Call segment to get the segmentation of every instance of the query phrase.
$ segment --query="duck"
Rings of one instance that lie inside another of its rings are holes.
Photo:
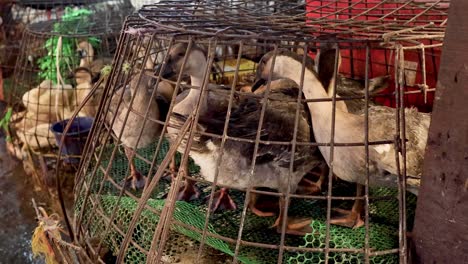
[[[308,67],[312,67],[317,73],[319,79],[326,90],[329,97],[333,96],[333,91],[335,87],[334,82],[334,74],[335,60],[333,59],[336,53],[336,47],[333,45],[321,45],[321,48],[314,60],[307,60]],[[365,84],[363,80],[359,80],[346,77],[338,73],[336,85],[337,97],[364,96]],[[321,192],[322,186],[328,174],[328,167],[325,163],[316,170],[310,173],[314,176],[319,178],[315,181],[312,181],[305,177],[300,184],[300,190],[301,194],[316,194]],[[390,79],[389,75],[375,77],[370,79],[368,84],[369,96],[375,95],[387,88]],[[365,99],[355,99],[351,100],[346,100],[341,105],[344,110],[356,114],[364,114],[365,103]],[[250,86],[245,86],[241,87],[240,92],[247,93],[261,94],[265,92],[267,85],[263,85],[255,89]],[[273,81],[270,86],[270,89],[277,89]],[[278,80],[289,80],[288,82],[294,82],[286,77]],[[376,105],[371,100],[368,105]],[[297,55],[303,55],[303,53],[296,52]],[[339,66],[341,62],[341,55],[339,58]],[[319,58],[327,58],[321,60]]]
[[[92,79],[92,73],[88,68],[84,67],[77,67],[73,72],[73,76],[75,80],[76,86],[75,85],[76,93],[76,103],[78,107],[82,102],[91,91],[93,86]],[[95,117],[97,110],[97,104],[100,96],[100,92],[99,95],[95,96],[90,100],[87,103],[79,113],[80,116],[84,116]]]
[[[250,92],[257,95],[264,96],[267,89],[274,92],[280,92],[290,96],[289,100],[293,101],[297,100],[299,89],[299,85],[291,79],[285,78],[280,78],[271,81],[269,86],[261,79],[254,84],[254,86],[246,88],[246,86],[241,88],[241,92]],[[316,181],[312,181],[308,177],[304,176],[299,183],[296,193],[306,195],[310,195],[317,194],[321,192],[322,185],[328,173],[328,166],[318,150],[313,153],[315,161],[316,159],[319,165],[307,174],[307,176],[319,177]],[[265,212],[258,210],[255,206],[257,195],[254,193],[250,194],[252,198],[249,205],[252,212],[259,216],[272,216],[275,214],[271,212]],[[306,113],[306,115],[301,117],[308,122],[311,127],[310,115]],[[305,104],[301,108],[307,112],[308,110]],[[310,142],[315,142],[312,132]]]
[[[95,52],[93,46],[87,41],[80,41],[77,46],[77,52],[80,59],[79,67],[87,68],[91,71],[92,75],[92,79],[93,83],[99,79],[100,73],[103,67],[107,65],[112,65],[112,58],[107,57],[103,57],[98,59],[95,58]]]
[[[28,147],[34,150],[45,149],[52,148],[56,146],[56,140],[53,134],[50,130],[50,123],[45,123],[37,122],[37,125],[29,128],[23,131],[23,127],[19,127],[16,131],[16,134],[21,142],[26,143]]]
[[[182,64],[186,53],[188,52],[187,59],[183,73],[190,76],[190,89],[186,89],[176,97],[167,129],[168,137],[171,142],[175,142],[178,132],[175,121],[178,116],[187,116],[194,112],[199,98],[201,94],[201,88],[203,84],[204,73],[208,63],[205,50],[201,47],[195,44],[191,46],[190,51],[187,43],[177,43],[170,48],[167,55],[167,61],[165,67],[157,66],[157,72],[165,79],[174,79],[182,69]],[[225,98],[229,97],[229,91],[227,87],[210,83],[208,86],[209,90],[201,105],[200,114],[207,117],[216,112],[222,112],[227,110],[229,103]],[[234,202],[230,197],[227,188],[221,188],[221,190],[215,193],[215,201],[212,206],[212,210],[216,211],[219,207],[228,210],[233,210],[237,208]],[[185,183],[178,195],[178,200],[190,201],[200,197],[200,191],[195,185],[196,182],[186,177]],[[173,158],[170,164],[170,169],[173,179],[175,176],[175,159]],[[183,152],[184,148],[179,146],[179,151]],[[188,173],[188,167],[181,172]]]
[[[413,108],[405,108],[406,130],[406,148],[407,190],[417,195],[420,184],[425,147],[426,147],[430,122],[430,114],[418,112]],[[342,180],[358,184],[357,196],[361,195],[366,179],[366,158],[364,146],[355,146],[351,147],[334,147],[333,173]],[[369,186],[397,187],[398,182],[398,169],[395,159],[395,144],[369,145]],[[270,52],[264,55],[257,68],[258,77],[265,79],[273,77],[278,78],[289,78],[300,83],[303,57],[286,50],[281,49],[274,52]],[[335,142],[346,143],[364,142],[366,116],[362,114],[354,114],[347,111],[343,101],[336,101],[335,132]],[[369,132],[368,137],[370,141],[390,139],[389,131],[396,131],[395,109],[384,106],[371,106],[368,110]],[[332,101],[324,102],[308,102],[313,128],[313,132],[317,142],[330,142],[331,134]],[[317,99],[330,97],[317,74],[312,67],[305,67],[303,92],[306,99]],[[361,218],[362,200],[356,200],[351,210],[340,210],[341,216],[333,219],[331,223],[357,228],[364,224]],[[329,166],[330,164],[330,146],[319,146],[319,149]],[[305,60],[312,60],[307,56]],[[275,62],[272,68],[273,57]],[[328,59],[335,61],[334,57]]]
[[[313,146],[298,145],[293,156],[289,145],[265,144],[259,144],[255,158],[256,166],[250,178],[251,166],[255,145],[249,142],[243,142],[227,139],[221,150],[221,139],[203,135],[195,134],[189,154],[196,163],[200,165],[200,175],[206,180],[210,182],[214,181],[218,157],[223,153],[222,160],[218,169],[217,184],[229,188],[233,188],[245,191],[254,188],[264,187],[277,190],[283,194],[287,192],[294,193],[297,188],[299,182],[306,173],[321,163],[311,154],[318,149]],[[274,91],[270,93],[260,136],[261,140],[290,142],[294,136],[292,128],[294,124],[297,104],[291,97],[291,89],[285,91]],[[227,136],[253,140],[257,137],[257,128],[260,120],[262,104],[258,98],[246,97],[241,101],[233,103],[228,124]],[[196,131],[223,135],[227,109],[225,105],[229,103],[228,97],[216,98],[216,90],[210,89],[207,96],[202,99]],[[174,107],[174,112],[170,118],[168,132],[169,137],[175,137],[182,125],[193,111],[201,91],[197,89],[191,89],[188,95]],[[203,82],[202,78],[207,65],[206,58],[202,50],[193,47],[189,52],[183,72],[191,75],[193,85],[201,87]],[[310,220],[287,218],[286,233],[296,235],[303,235],[309,228]],[[312,131],[308,122],[308,118],[303,110],[299,119],[297,138],[297,142],[310,142]],[[180,70],[182,62],[187,51],[186,45],[180,45],[180,50],[174,51],[175,57],[170,54],[169,61],[165,68]],[[285,196],[280,196],[280,212],[273,226],[280,232],[284,213]],[[290,161],[293,162],[293,171],[288,181]],[[179,151],[185,150],[186,140],[179,145]],[[219,105],[214,100],[220,100]]]
[[[66,119],[72,116],[74,109],[74,90],[72,86],[68,84],[62,85],[55,84],[50,80],[47,79],[43,81],[36,87],[24,93],[22,97],[22,102],[28,112],[35,114],[43,120],[47,120],[50,122]]]
[[[124,180],[124,187],[130,187],[135,190],[144,188],[147,181],[146,177],[143,177],[136,167],[133,160],[136,149],[146,147],[157,140],[161,133],[161,125],[155,121],[160,119],[160,111],[156,100],[152,99],[153,80],[149,71],[143,71],[132,77],[129,85],[118,90],[113,95],[109,107],[109,114],[105,116],[107,124],[111,126],[113,132],[117,138],[121,135],[120,140],[124,148],[125,155],[129,161],[130,172],[130,176]],[[148,109],[147,118],[146,123],[144,115]],[[133,96],[134,99],[130,110],[130,104]],[[128,112],[128,118],[126,118]]]

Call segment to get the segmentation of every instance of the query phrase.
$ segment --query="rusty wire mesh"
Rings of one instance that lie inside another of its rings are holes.
[[[99,110],[77,175],[73,240],[88,250],[94,260],[102,248],[110,249],[118,263],[172,263],[184,256],[192,256],[191,262],[223,263],[232,259],[234,263],[407,263],[406,231],[411,228],[416,196],[406,193],[407,189],[417,190],[421,175],[411,175],[422,167],[421,147],[411,143],[414,126],[419,126],[426,135],[429,115],[403,109],[412,105],[422,111],[430,111],[447,16],[446,0],[426,4],[419,1],[329,0],[304,2],[296,1],[167,1],[145,6],[138,13],[128,17],[123,29],[110,75],[102,79],[105,84]],[[273,89],[274,73],[273,69],[262,71],[263,66],[280,61],[283,50],[295,53],[301,70],[281,68],[296,84],[281,88],[281,94]],[[331,225],[332,208],[349,208],[356,199],[363,202],[363,227],[353,229]],[[328,180],[316,193],[304,192],[299,185],[309,182],[308,170],[318,169],[319,164],[329,164]],[[360,180],[347,177],[342,168],[342,154],[348,149],[360,149],[346,159],[361,159]],[[217,187],[229,188],[236,210],[212,211]],[[258,205],[266,206],[270,203],[287,213],[268,217],[259,217],[249,210],[252,196],[257,197]],[[293,226],[286,222],[288,216],[312,218],[307,232],[299,235],[286,234]],[[359,127],[339,127],[347,115],[342,108],[342,102],[358,105],[353,116],[361,116]],[[186,186],[195,181],[202,193],[198,198],[187,201],[176,201],[183,181]],[[325,104],[333,106],[325,123],[315,123],[314,109]],[[392,169],[380,168],[373,152],[394,152],[390,162]],[[330,83],[320,75],[322,61],[327,58],[333,78]],[[253,81],[261,77],[268,77],[260,91],[252,92]],[[208,248],[222,252],[219,259],[205,260]],[[378,93],[369,92],[372,80],[384,76],[382,87],[373,87]],[[361,130],[360,140],[350,141],[342,135]],[[364,184],[363,194],[354,194],[354,185],[345,180]],[[370,131],[380,122],[388,124],[380,134]],[[300,158],[310,161],[315,156],[318,163],[302,167]],[[312,71],[318,71],[320,86],[311,82]],[[330,130],[327,141],[316,140],[326,128]],[[324,89],[325,96],[317,97],[310,89]],[[277,230],[271,227],[277,216],[280,222]],[[177,73],[170,78],[165,75],[171,69]],[[177,173],[172,181],[162,176]],[[311,67],[310,57],[318,57],[315,64]],[[89,241],[97,238],[101,241],[92,246]],[[267,170],[264,164],[282,169]],[[378,176],[385,180],[375,185]]]
[[[133,9],[132,5],[129,1],[119,0],[70,0],[50,1],[28,0],[12,0],[2,2],[1,11],[2,17],[0,41],[0,50],[1,58],[0,63],[2,68],[4,79],[12,76],[16,63],[16,59],[20,54],[20,46],[23,33],[27,26],[34,23],[59,19],[65,14],[65,8],[86,8],[93,11],[105,10],[111,8],[116,8],[111,10],[115,15],[120,16],[118,10],[127,10],[126,14],[130,14]]]
[[[57,12],[57,19],[45,20],[28,24],[23,32],[15,69],[10,85],[6,88],[7,100],[14,111],[10,124],[10,130],[13,146],[12,151],[32,167],[33,173],[47,177],[47,171],[53,167],[58,149],[57,139],[51,129],[52,124],[70,118],[75,110],[90,92],[92,85],[99,76],[101,70],[105,65],[110,65],[116,48],[118,35],[124,18],[132,10],[127,8],[127,1],[98,1],[80,2],[78,6],[67,6],[71,2],[45,1],[30,1],[27,10],[41,10]],[[99,95],[95,94],[80,113],[80,116],[92,118],[96,112],[99,100]],[[65,159],[68,163],[77,165],[80,150],[66,152]],[[87,137],[84,133],[71,141],[82,141],[81,150]],[[38,181],[44,183],[48,181],[43,178]],[[32,15],[21,19],[33,19]],[[61,124],[58,129],[62,129],[65,124]],[[78,130],[72,132],[80,133],[78,125]],[[89,123],[91,119],[84,120]]]

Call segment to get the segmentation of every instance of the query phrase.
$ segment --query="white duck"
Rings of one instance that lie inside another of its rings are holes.
[[[417,193],[422,172],[423,157],[427,141],[430,115],[425,113],[420,113],[413,109],[405,109],[407,143],[406,144],[406,161],[408,190]],[[394,144],[369,145],[369,185],[396,187],[397,182],[397,168],[395,158]],[[336,146],[334,149],[333,172],[336,176],[346,181],[365,184],[366,178],[366,158],[364,146],[354,147],[342,147]],[[258,73],[262,78],[268,79],[274,58],[273,78],[283,77],[288,78],[300,83],[302,68],[302,57],[285,50],[278,50],[275,60],[274,52],[267,53],[262,59],[258,68]],[[365,130],[365,116],[348,113],[343,101],[336,101],[335,133],[334,142],[349,143],[364,142]],[[393,140],[392,131],[396,131],[395,109],[383,106],[370,106],[369,111],[369,132],[368,137],[369,141],[384,140]],[[317,142],[330,143],[331,135],[332,101],[327,102],[308,102],[312,119],[314,134]],[[314,99],[327,98],[328,94],[313,69],[309,66],[305,71],[303,91],[306,99]],[[356,227],[363,224],[359,214],[362,209],[361,200],[357,200],[352,210],[347,213],[346,218],[334,219],[333,223]],[[319,146],[320,151],[330,166],[330,146]]]

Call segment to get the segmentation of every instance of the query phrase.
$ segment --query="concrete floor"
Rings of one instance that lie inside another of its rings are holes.
[[[34,187],[28,177],[23,170],[21,163],[16,161],[6,153],[4,137],[0,138],[0,215],[2,220],[0,222],[0,263],[45,263],[39,259],[33,259],[30,243],[33,231],[36,226],[36,217],[31,200],[34,197],[39,204],[42,201],[34,191]]]

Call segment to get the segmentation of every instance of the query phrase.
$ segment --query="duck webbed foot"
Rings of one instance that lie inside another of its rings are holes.
[[[147,182],[147,177],[142,176],[138,171],[136,171],[130,176],[125,179],[123,184],[124,188],[132,188],[133,190],[137,190],[144,189],[145,186]]]
[[[296,193],[306,195],[318,194],[321,193],[321,183],[319,182],[314,182],[308,179],[304,178],[299,182],[299,184]]]
[[[309,233],[312,233],[312,228],[310,225],[313,219],[307,218],[287,217],[286,222],[287,220],[286,225],[285,232],[286,234],[303,236]],[[282,226],[283,214],[285,209],[284,204],[285,206],[285,202],[284,198],[280,198],[280,213],[278,217],[272,227],[276,227],[278,233],[282,233]]]
[[[200,192],[198,188],[196,186],[196,181],[190,179],[185,177],[185,175],[187,175],[188,169],[188,165],[179,168],[179,173],[183,180],[185,178],[185,182],[184,182],[182,187],[180,187],[177,196],[177,200],[190,201],[197,199],[200,197]],[[175,155],[174,157],[171,161],[170,166],[170,176],[172,180],[173,184],[177,176],[176,170],[175,167]],[[167,195],[166,193],[165,198]]]
[[[134,152],[132,149],[125,147],[125,153],[129,161],[130,172],[130,176],[125,179],[122,184],[124,188],[131,188],[134,190],[144,189],[145,186],[147,181],[147,178],[141,175],[141,174],[137,169],[135,165],[133,160]]]
[[[177,175],[177,171],[176,164],[175,155],[171,160],[171,161],[169,165],[169,172],[165,174],[164,173],[163,179],[170,181],[171,181],[175,179]]]
[[[196,199],[198,199],[200,196],[200,192],[198,188],[195,185],[196,182],[192,180],[188,179],[187,178],[183,186],[181,187],[178,194],[178,200],[189,201]]]
[[[334,208],[332,212],[338,213],[340,215],[332,215],[332,217],[330,221],[330,224],[338,225],[347,227],[355,229],[360,227],[364,225],[364,221],[361,218],[360,212],[355,212],[352,210],[347,210]]]
[[[356,199],[351,210],[339,209],[333,209],[332,213],[338,213],[338,215],[332,215],[330,223],[331,224],[343,226],[355,229],[360,227],[364,225],[364,221],[362,220],[361,215],[363,208],[363,200]],[[361,196],[362,190],[362,185],[358,184],[357,189],[357,196]]]
[[[229,194],[229,190],[226,188],[221,188],[220,190],[214,193],[213,201],[210,208],[211,211],[214,212],[218,210],[235,210],[237,207],[235,203],[232,199]],[[208,197],[205,197],[205,200],[209,199],[210,196],[206,196]]]
[[[259,199],[259,194],[257,193],[251,192],[250,195],[249,207],[252,212],[253,213],[258,216],[261,217],[268,217],[273,216],[277,213],[273,212],[266,212],[261,210],[257,208],[257,203]],[[261,201],[262,207],[265,207],[266,205],[267,204],[263,201]],[[276,199],[275,205],[277,208],[278,204],[277,200]]]

